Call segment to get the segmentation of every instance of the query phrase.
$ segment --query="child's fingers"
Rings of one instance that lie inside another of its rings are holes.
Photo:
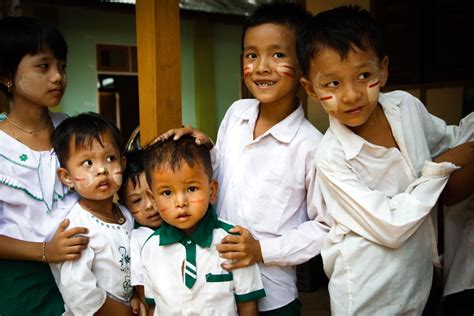
[[[84,227],[75,227],[64,231],[64,233],[63,233],[65,238],[70,238],[76,235],[85,234],[89,233],[88,232],[88,229]]]

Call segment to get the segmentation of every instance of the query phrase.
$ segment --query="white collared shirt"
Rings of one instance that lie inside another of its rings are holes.
[[[399,148],[387,148],[369,143],[334,118],[330,117],[330,127],[324,137],[316,154],[317,175],[333,225],[323,246],[322,253],[325,271],[330,278],[329,288],[332,313],[336,315],[421,315],[431,287],[433,255],[436,257],[436,243],[433,226],[429,215],[448,179],[449,174],[458,167],[450,163],[435,163],[430,160],[449,148],[455,139],[457,127],[448,126],[441,120],[429,114],[419,100],[405,92],[397,91],[380,95],[379,100]]]
[[[15,139],[4,132],[0,130],[0,234],[17,239],[36,242],[49,241],[53,236],[60,223],[77,200],[77,194],[69,194],[56,175],[59,164],[57,157],[53,150],[45,151],[35,151]],[[49,114],[55,128],[67,116],[62,113],[56,113],[50,112]]]
[[[469,198],[455,205],[449,206],[444,206],[444,256],[443,265],[444,283],[444,296],[470,289],[474,289],[474,195],[471,195]],[[472,113],[462,120],[460,126],[458,136],[455,143],[457,145],[474,140],[474,113]]]
[[[303,109],[301,105],[292,113],[255,140],[253,136],[256,120],[259,114],[259,102],[254,99],[244,99],[235,102],[228,110],[220,126],[213,157],[217,158],[215,171],[219,186],[218,200],[216,208],[220,217],[247,228],[260,243],[264,264],[259,264],[267,296],[259,301],[259,311],[273,310],[288,304],[297,297],[295,265],[302,263],[319,254],[323,240],[327,232],[327,227],[320,222],[323,205],[319,188],[315,181],[314,153],[322,136],[304,117]]]
[[[124,206],[119,205],[120,209],[126,220],[124,224],[115,224],[104,222],[85,210],[77,203],[71,210],[67,217],[70,221],[69,227],[87,227],[89,240],[87,248],[83,250],[79,259],[58,264],[50,264],[53,275],[64,300],[66,310],[63,315],[94,315],[102,306],[108,296],[123,303],[128,303],[132,294],[132,288],[130,280],[130,235],[133,228],[133,220],[128,210]]]

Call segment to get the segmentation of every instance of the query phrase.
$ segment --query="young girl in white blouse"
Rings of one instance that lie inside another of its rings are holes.
[[[316,152],[317,178],[333,225],[322,247],[323,267],[330,278],[329,289],[332,315],[421,315],[429,296],[433,272],[433,260],[438,261],[435,235],[430,213],[452,173],[470,171],[466,166],[474,162],[474,148],[471,143],[452,149],[458,128],[446,125],[444,121],[430,114],[419,100],[406,92],[379,93],[379,89],[385,85],[388,75],[388,57],[383,54],[380,32],[369,13],[357,7],[346,6],[323,12],[314,17],[297,39],[298,59],[304,74],[302,82],[308,94],[323,107],[330,117],[330,125]],[[472,114],[467,120],[474,119]]]
[[[118,190],[122,182],[122,171],[125,165],[125,158],[121,155],[122,143],[121,134],[117,127],[102,116],[92,113],[85,113],[64,120],[53,133],[53,145],[61,166],[57,172],[62,182],[79,195],[79,201],[68,214],[71,226],[83,226],[88,228],[89,245],[82,253],[81,258],[75,261],[50,265],[66,306],[65,315],[132,315],[129,303],[132,293],[132,287],[130,281],[130,253],[129,249],[130,235],[133,228],[133,220],[126,208],[113,202],[114,195]]]
[[[7,17],[0,20],[0,90],[6,94],[10,102],[10,113],[0,114],[0,294],[0,312],[1,316],[18,315],[60,315],[63,311],[63,301],[55,283],[47,262],[60,262],[77,259],[87,243],[87,238],[75,235],[88,233],[85,228],[78,227],[66,230],[69,221],[64,221],[66,213],[77,200],[77,195],[69,193],[56,176],[58,161],[53,151],[50,137],[55,127],[65,118],[65,114],[49,112],[49,108],[56,106],[60,102],[67,85],[66,67],[67,47],[65,40],[57,29],[30,17]]]
[[[123,175],[123,183],[118,193],[120,200],[128,209],[132,215],[135,221],[135,228],[132,232],[130,242],[131,266],[131,284],[136,288],[139,295],[139,300],[134,299],[130,302],[135,313],[143,309],[142,303],[152,310],[148,314],[153,314],[155,302],[147,289],[145,289],[145,282],[143,274],[143,270],[140,258],[140,252],[142,247],[145,242],[161,224],[162,220],[153,198],[149,194],[150,189],[146,179],[144,163],[144,150],[133,150],[125,153],[127,163]]]

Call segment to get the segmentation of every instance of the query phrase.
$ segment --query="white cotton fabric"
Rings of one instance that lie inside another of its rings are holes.
[[[77,203],[66,217],[70,220],[70,227],[88,227],[89,244],[86,249],[82,251],[80,259],[59,264],[50,264],[56,283],[63,297],[66,311],[62,315],[92,315],[99,310],[104,303],[107,296],[123,303],[128,303],[132,294],[132,289],[130,279],[130,237],[133,226],[133,220],[128,210],[119,204],[122,213],[126,219],[125,223],[121,225],[104,222],[85,210]]]
[[[444,296],[470,289],[474,289],[474,197],[472,194],[469,198],[453,206],[444,206],[444,292]],[[472,113],[462,120],[460,126],[459,133],[454,145],[462,144],[470,141],[474,141],[474,114]]]
[[[35,151],[0,130],[0,235],[11,237],[16,239],[37,242],[49,241],[53,236],[60,223],[77,200],[77,195],[69,194],[56,175],[56,171],[59,165],[56,155],[52,149],[48,151]],[[55,127],[66,117],[63,113],[49,113]]]
[[[155,232],[150,227],[140,226],[132,231],[130,242],[131,264],[131,285],[134,286],[140,285],[145,287],[145,281],[143,273],[143,266],[141,262],[141,258],[140,254],[142,247],[147,239]],[[146,288],[144,289],[145,297],[150,298],[149,290]]]
[[[259,310],[263,311],[277,309],[293,301],[297,296],[295,265],[302,263],[319,254],[323,240],[328,230],[322,219],[324,207],[319,187],[315,180],[314,154],[322,136],[304,117],[303,109],[301,105],[293,112],[262,135],[255,139],[253,135],[257,118],[259,114],[259,101],[255,99],[245,99],[234,102],[227,112],[219,128],[216,145],[212,151],[215,175],[219,183],[219,190],[216,211],[220,217],[249,229],[254,237],[260,241],[264,264],[259,264],[267,296],[259,301]]]
[[[185,247],[179,242],[160,247],[160,235],[156,234],[147,240],[141,251],[141,260],[144,268],[145,284],[156,303],[154,315],[180,316],[205,315],[234,316],[238,314],[235,295],[239,296],[250,295],[263,289],[260,273],[257,264],[232,271],[233,279],[229,281],[213,282],[206,282],[206,274],[221,275],[230,274],[220,266],[226,261],[221,258],[216,248],[223,238],[229,235],[226,230],[216,227],[213,231],[212,241],[209,248],[202,248],[196,244],[196,265],[197,275],[195,285],[190,289],[184,284],[182,269],[186,256]]]
[[[330,279],[329,288],[332,315],[421,315],[431,289],[433,260],[437,261],[436,242],[433,224],[429,215],[448,179],[449,174],[458,167],[450,163],[434,163],[430,160],[452,146],[458,127],[446,126],[445,122],[429,114],[421,102],[406,92],[396,91],[380,95],[379,100],[399,148],[387,148],[369,143],[334,118],[330,117],[330,127],[320,143],[316,156],[317,175],[333,225],[323,246],[322,253],[325,271]]]

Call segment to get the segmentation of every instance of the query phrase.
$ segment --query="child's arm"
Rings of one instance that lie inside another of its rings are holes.
[[[258,305],[257,301],[251,301],[249,302],[241,302],[237,303],[238,310],[238,314],[241,316],[256,316],[259,314],[258,309]]]
[[[145,303],[144,302],[144,287],[142,286],[134,286],[133,294],[131,299],[130,302],[130,306],[132,309],[133,314],[141,316],[146,316],[147,314],[147,308]]]
[[[230,261],[222,264],[222,268],[230,271],[236,269],[246,267],[263,261],[261,249],[259,241],[255,239],[247,229],[240,226],[235,226],[229,231],[232,233],[237,233],[240,235],[229,235],[223,238],[220,244],[216,245],[216,249],[221,253],[222,257]]]
[[[133,316],[132,310],[129,306],[107,297],[103,305],[102,306],[94,315],[99,316],[108,316],[112,315],[123,316]]]
[[[80,257],[81,253],[87,246],[89,238],[84,236],[75,236],[88,233],[87,228],[81,227],[75,227],[70,229],[66,229],[69,224],[69,220],[65,219],[59,226],[55,234],[51,240],[45,243],[45,252],[46,262],[55,263],[63,262],[67,260],[76,260]],[[44,262],[43,253],[43,243],[39,242],[31,242],[20,240],[5,236],[0,235],[0,257],[6,259],[37,261]]]
[[[466,166],[453,172],[450,177],[446,186],[440,197],[441,202],[445,205],[450,206],[458,203],[465,200],[474,193],[474,162],[471,162]]]

